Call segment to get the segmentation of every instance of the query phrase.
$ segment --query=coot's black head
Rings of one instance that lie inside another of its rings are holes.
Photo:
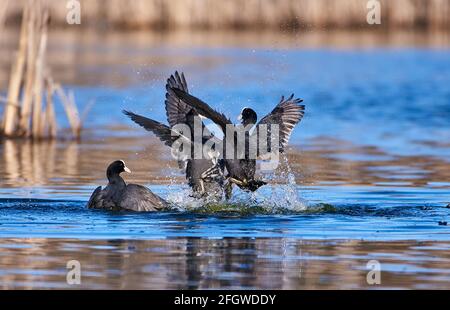
[[[124,161],[122,160],[118,160],[113,162],[108,166],[107,171],[107,177],[109,178],[111,177],[120,175],[120,173],[124,172],[131,173],[131,170],[127,167],[126,166]]]
[[[247,108],[244,108],[238,118],[241,122],[241,124],[245,126],[251,124],[255,124],[257,120],[257,115],[255,111],[253,109],[249,108],[245,107]]]

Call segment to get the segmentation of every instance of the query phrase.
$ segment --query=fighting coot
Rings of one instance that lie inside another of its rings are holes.
[[[283,152],[288,143],[289,137],[296,124],[299,123],[304,115],[305,106],[299,104],[304,100],[295,98],[293,94],[286,100],[283,95],[278,105],[269,114],[262,118],[256,126],[252,133],[246,130],[244,141],[237,141],[237,131],[231,131],[235,134],[231,136],[227,135],[227,126],[234,126],[230,119],[223,114],[218,112],[211,108],[208,104],[186,92],[184,89],[174,87],[172,90],[184,103],[196,109],[198,113],[210,119],[220,127],[224,134],[224,140],[235,139],[224,143],[224,146],[229,145],[235,146],[241,143],[245,143],[245,155],[243,159],[237,156],[236,150],[233,150],[234,157],[225,159],[225,165],[228,172],[227,177],[229,181],[226,188],[227,198],[231,193],[233,183],[246,190],[255,191],[266,182],[254,178],[256,167],[256,162],[255,157],[251,157],[249,148],[251,136],[258,138],[262,131],[266,129],[267,142],[267,146],[266,150],[262,150],[258,147],[254,155],[262,156],[269,152],[276,151]],[[251,128],[257,121],[257,114],[252,108],[244,108],[240,116],[241,124],[240,130],[247,128]],[[270,142],[273,123],[278,126],[278,133],[279,143],[277,151]],[[228,154],[226,147],[223,153]]]
[[[174,142],[179,139],[179,132],[173,131],[173,127],[179,125],[185,125],[189,127],[190,135],[185,137],[187,142],[191,142],[191,154],[186,158],[180,158],[178,162],[181,169],[185,170],[186,178],[196,197],[202,197],[206,196],[216,198],[221,198],[223,194],[224,176],[223,177],[224,165],[223,160],[217,158],[214,152],[206,154],[206,158],[196,158],[194,152],[194,129],[195,125],[199,126],[203,132],[202,144],[211,139],[217,139],[208,131],[203,122],[199,121],[200,125],[194,123],[200,119],[198,114],[195,109],[187,105],[177,97],[172,88],[182,89],[184,92],[188,92],[187,84],[184,74],[176,73],[170,76],[166,85],[166,94],[165,105],[169,126],[143,116],[124,110],[123,113],[129,117],[135,122],[147,130],[152,132],[163,142],[172,148]]]

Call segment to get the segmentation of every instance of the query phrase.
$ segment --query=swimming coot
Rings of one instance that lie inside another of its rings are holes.
[[[122,160],[117,160],[110,164],[107,169],[107,176],[109,183],[104,189],[100,186],[95,189],[88,202],[87,208],[113,210],[129,210],[142,212],[159,211],[170,206],[168,202],[153,193],[147,188],[143,186],[135,184],[126,184],[122,177],[119,175],[123,172],[132,173]]]
[[[278,105],[269,114],[262,118],[256,126],[251,134],[248,130],[245,135],[245,156],[241,157],[237,157],[236,150],[233,150],[234,157],[225,159],[225,165],[228,173],[227,177],[229,181],[227,184],[226,192],[228,197],[230,196],[233,183],[246,190],[253,191],[267,183],[263,181],[255,179],[256,162],[255,157],[250,156],[249,143],[251,135],[259,135],[264,130],[266,130],[267,140],[267,147],[265,151],[258,148],[255,154],[262,156],[274,151],[283,152],[288,143],[289,137],[296,124],[300,122],[304,115],[305,106],[299,104],[304,100],[295,98],[293,94],[286,99],[282,97]],[[229,154],[226,150],[227,145],[235,146],[242,142],[237,140],[237,134],[235,130],[232,137],[227,136],[227,125],[233,125],[229,118],[211,108],[208,104],[179,88],[172,88],[172,90],[184,103],[196,109],[198,113],[210,119],[220,127],[224,134],[224,140],[227,141],[224,145],[224,154]],[[244,108],[240,114],[241,125],[247,128],[251,128],[257,121],[257,114],[252,108]],[[277,151],[270,143],[271,130],[273,124],[278,125],[278,130],[279,143]],[[230,138],[235,140],[228,141]]]

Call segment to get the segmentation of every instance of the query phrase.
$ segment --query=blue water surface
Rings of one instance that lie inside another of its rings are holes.
[[[194,212],[168,212],[152,214],[116,213],[87,210],[85,204],[93,187],[90,182],[81,186],[55,190],[55,185],[9,186],[0,190],[0,237],[56,237],[104,239],[119,238],[153,239],[186,236],[212,238],[235,237],[282,237],[312,239],[450,240],[450,227],[438,223],[450,221],[450,209],[445,207],[450,201],[450,53],[447,49],[407,48],[342,49],[326,48],[299,49],[289,48],[188,48],[143,47],[121,51],[130,57],[137,55],[147,57],[149,62],[139,67],[119,65],[106,69],[113,76],[127,75],[135,81],[127,85],[113,86],[101,83],[89,86],[69,85],[74,90],[81,109],[93,98],[96,102],[87,118],[88,129],[121,125],[134,127],[144,143],[150,134],[133,125],[121,112],[124,107],[165,123],[164,94],[165,78],[176,70],[185,71],[191,93],[235,119],[244,106],[252,106],[261,118],[278,103],[280,96],[292,93],[304,99],[306,115],[291,137],[290,144],[300,152],[316,151],[333,162],[362,163],[361,165],[324,167],[325,172],[331,168],[336,175],[347,170],[354,173],[352,180],[322,180],[301,186],[302,174],[297,173],[296,195],[305,202],[306,210],[268,214],[241,214],[237,213],[201,214]],[[168,186],[151,183],[152,190],[165,197],[182,185]],[[386,183],[366,179],[359,186],[359,169],[390,180]],[[115,135],[127,138],[129,131],[115,131]],[[80,67],[86,74],[101,68]],[[308,168],[302,161],[290,163],[294,166]],[[58,118],[64,123],[63,111],[58,108]],[[167,60],[154,65],[151,58]],[[377,152],[354,151],[363,148]],[[402,164],[384,164],[395,160]],[[107,129],[100,134],[108,135]]]

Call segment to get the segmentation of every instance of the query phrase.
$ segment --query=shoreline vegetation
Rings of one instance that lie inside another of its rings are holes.
[[[81,27],[111,29],[236,29],[278,29],[282,30],[297,29],[359,29],[372,27],[367,23],[368,5],[368,0],[279,0],[275,1],[257,0],[172,0],[168,1],[154,0],[97,0],[95,1],[81,1]],[[450,28],[450,0],[379,0],[381,12],[381,25],[376,26],[387,29],[418,29],[441,30]],[[59,27],[68,27],[66,20],[68,1],[56,0],[47,0],[46,2],[52,16],[52,26]],[[11,26],[20,26],[21,9],[27,0],[18,0],[14,1],[2,0],[10,3],[5,15],[6,25]]]
[[[57,124],[54,106],[54,95],[58,96],[65,110],[74,138],[79,139],[81,135],[82,122],[76,106],[73,92],[66,93],[60,84],[54,82],[46,62],[46,54],[48,38],[48,28],[50,17],[48,8],[39,0],[29,0],[23,7],[18,43],[18,48],[11,60],[11,67],[6,97],[0,97],[0,103],[4,105],[3,110],[3,115],[0,114],[1,121],[0,126],[0,138],[21,138],[44,139],[53,139],[57,137]]]

